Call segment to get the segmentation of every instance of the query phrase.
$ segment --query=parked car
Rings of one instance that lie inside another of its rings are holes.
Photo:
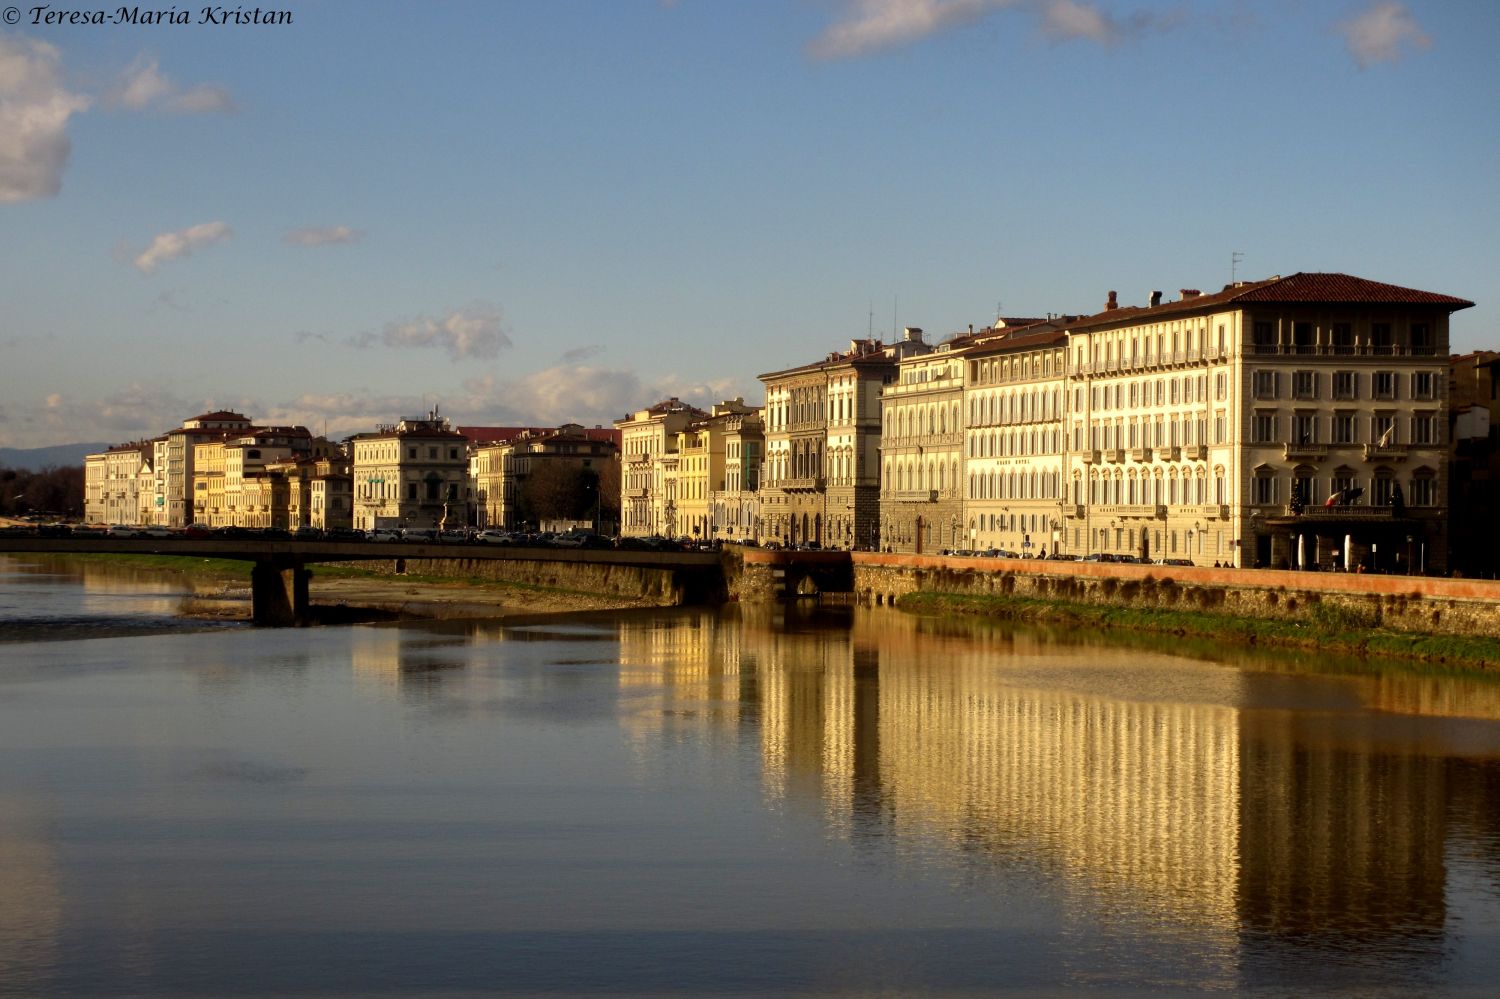
[[[510,534],[502,530],[488,529],[479,532],[474,539],[478,543],[507,546],[514,544],[514,540]]]
[[[368,533],[367,539],[376,542],[396,542],[402,540],[401,534],[394,529],[386,528],[375,528]]]
[[[139,529],[136,536],[158,539],[168,539],[176,537],[177,533],[166,527],[161,525],[149,525]]]
[[[469,543],[471,539],[468,531],[464,530],[443,530],[438,536],[437,540],[441,543]]]
[[[293,537],[297,540],[321,540],[324,535],[323,530],[311,525],[300,525],[293,532]]]
[[[121,525],[117,524],[109,527],[106,532],[107,536],[111,538],[133,539],[141,536],[139,531],[135,527],[128,525]]]
[[[338,527],[329,529],[324,533],[325,540],[336,541],[361,541],[367,539],[364,531],[352,528]]]
[[[399,539],[406,541],[432,542],[438,540],[438,531],[434,528],[414,528],[408,527],[399,532]]]

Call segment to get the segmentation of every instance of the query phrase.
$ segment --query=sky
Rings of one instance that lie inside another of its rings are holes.
[[[119,7],[22,3],[0,25],[0,446],[28,447],[155,436],[210,408],[340,436],[438,407],[457,424],[600,425],[664,398],[764,400],[758,374],[810,362],[859,338],[918,325],[931,341],[1008,316],[1098,312],[1114,288],[1122,304],[1300,270],[1340,272],[1476,301],[1453,318],[1453,350],[1500,348],[1500,5],[1483,0],[521,0],[474,3],[284,2],[291,23],[249,24],[255,3],[212,8],[232,23],[204,24],[201,4],[143,5],[191,23],[87,23]]]

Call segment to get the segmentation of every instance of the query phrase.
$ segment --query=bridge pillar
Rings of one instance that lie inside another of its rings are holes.
[[[285,567],[266,561],[255,562],[251,572],[252,590],[252,618],[254,625],[262,627],[280,627],[303,626],[309,623],[309,583],[311,571],[300,565]]]

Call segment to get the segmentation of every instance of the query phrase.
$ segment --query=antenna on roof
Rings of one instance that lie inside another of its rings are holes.
[[[992,326],[998,328],[1003,315],[1003,300],[997,300],[995,315],[995,320]]]
[[[1239,251],[1232,251],[1231,256],[1231,285],[1235,284],[1237,280],[1237,264],[1242,261],[1244,257],[1243,253]]]
[[[893,312],[892,335],[893,342],[898,339],[898,332],[897,317],[899,306],[899,294],[896,294],[893,299]]]
[[[873,339],[873,300],[871,300],[869,307],[869,315],[867,331],[867,339]]]

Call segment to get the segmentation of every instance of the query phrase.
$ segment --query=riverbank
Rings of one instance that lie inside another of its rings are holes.
[[[916,592],[899,597],[897,608],[919,615],[964,615],[1031,624],[1041,624],[1106,633],[1135,632],[1210,639],[1226,647],[1255,646],[1290,649],[1316,649],[1348,656],[1397,658],[1485,671],[1500,671],[1500,638],[1403,632],[1369,626],[1338,606],[1319,607],[1309,620],[1286,620],[1201,611],[1140,607],[1111,606],[1056,599],[1005,595]]]
[[[628,609],[653,606],[649,601],[615,595],[474,577],[411,573],[394,575],[357,567],[331,564],[315,566],[309,588],[314,618],[320,623],[350,623],[355,621],[412,618],[444,619],[465,618],[494,619],[542,614]],[[179,580],[187,592],[180,611],[187,617],[219,621],[250,621],[251,591],[247,562],[231,560],[159,555],[86,554],[48,557],[60,564],[111,566]]]

